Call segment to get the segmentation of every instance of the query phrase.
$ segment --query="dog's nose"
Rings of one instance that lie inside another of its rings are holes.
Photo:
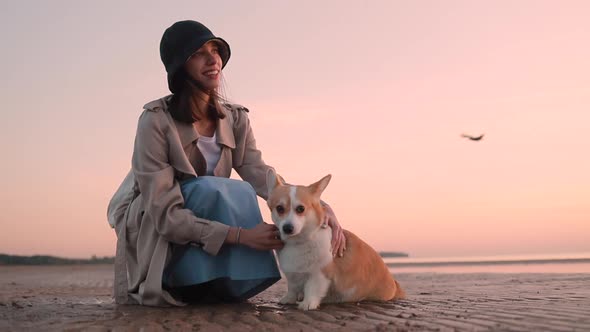
[[[287,234],[291,234],[293,232],[294,228],[292,224],[284,224],[282,228],[284,233]]]

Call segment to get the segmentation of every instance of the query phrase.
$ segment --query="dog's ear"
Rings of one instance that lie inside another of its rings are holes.
[[[317,182],[312,184],[308,187],[314,195],[320,196],[327,186],[331,179],[331,175],[329,174],[327,175]]]
[[[277,174],[274,168],[269,168],[266,175],[266,179],[268,194],[269,197],[271,193],[277,186],[284,185],[284,181],[281,176]]]

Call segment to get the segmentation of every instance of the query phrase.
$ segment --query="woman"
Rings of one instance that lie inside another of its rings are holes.
[[[255,195],[267,199],[265,176],[269,166],[264,163],[255,141],[245,107],[223,103],[218,91],[222,71],[230,57],[230,48],[227,42],[213,34],[206,26],[194,21],[179,21],[165,31],[160,44],[160,55],[167,72],[168,85],[172,95],[147,103],[139,119],[132,160],[132,169],[115,194],[108,206],[109,223],[116,229],[118,239],[115,266],[115,295],[117,303],[137,303],[147,305],[182,305],[188,302],[209,300],[240,301],[255,295],[281,278],[271,250],[282,248],[276,227],[262,222]],[[331,208],[326,204],[326,221],[333,231],[333,252],[341,255],[345,245],[343,232]],[[233,168],[247,182],[228,179]]]

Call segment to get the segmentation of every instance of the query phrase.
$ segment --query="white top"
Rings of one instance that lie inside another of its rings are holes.
[[[221,156],[221,147],[216,141],[216,134],[214,133],[212,137],[200,136],[197,142],[197,146],[201,152],[206,161],[207,167],[206,171],[206,175],[214,175],[214,170]]]

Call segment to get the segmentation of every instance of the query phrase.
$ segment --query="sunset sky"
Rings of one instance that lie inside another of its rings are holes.
[[[249,108],[253,129],[264,159],[291,183],[309,184],[329,173],[334,177],[322,197],[332,205],[342,225],[379,250],[404,251],[415,257],[590,252],[590,2],[584,1],[270,1],[184,1],[162,2],[126,1],[12,1],[3,3],[0,19],[1,114],[0,253],[25,255],[48,254],[69,257],[114,256],[116,238],[105,217],[108,201],[128,171],[138,117],[145,103],[168,94],[165,71],[159,57],[159,44],[163,31],[175,21],[189,19],[200,21],[231,44],[232,56],[224,72],[227,98]],[[486,135],[481,142],[472,142],[460,137],[462,133]],[[261,199],[262,216],[270,223],[266,206]]]

